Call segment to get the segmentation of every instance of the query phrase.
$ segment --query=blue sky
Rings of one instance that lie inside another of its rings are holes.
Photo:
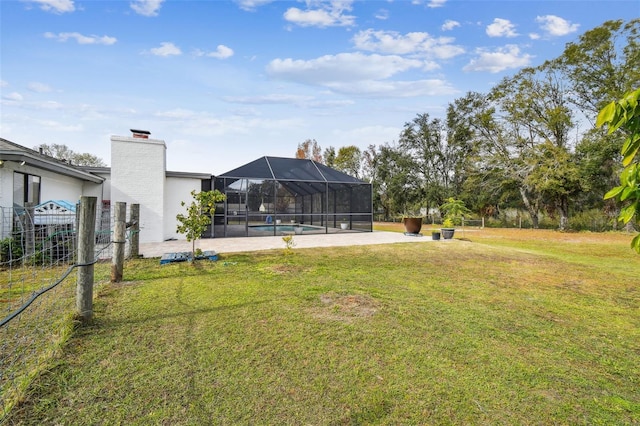
[[[576,40],[582,33],[612,19],[630,19],[640,16],[640,1],[473,1],[451,0],[409,1],[274,1],[266,0],[208,1],[137,0],[131,1],[69,0],[0,0],[0,136],[30,148],[42,143],[65,144],[77,152],[89,152],[110,163],[110,135],[128,136],[131,128],[149,130],[152,137],[166,141],[168,170],[220,174],[265,155],[292,157],[299,142],[314,138],[322,148],[355,145],[361,148],[396,141],[403,125],[421,113],[443,118],[448,103],[470,91],[487,92],[495,83],[526,66],[535,66],[560,55],[566,43]]]

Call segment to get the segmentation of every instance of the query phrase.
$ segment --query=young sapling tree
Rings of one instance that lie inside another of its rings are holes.
[[[207,227],[211,222],[211,217],[215,211],[216,203],[225,200],[226,196],[217,190],[197,192],[195,190],[190,192],[193,198],[192,202],[187,207],[186,214],[178,214],[176,218],[178,222],[177,229],[177,233],[185,234],[187,241],[192,242],[192,247],[191,258],[195,261],[195,241],[200,238]],[[186,202],[182,201],[181,206],[187,206]]]

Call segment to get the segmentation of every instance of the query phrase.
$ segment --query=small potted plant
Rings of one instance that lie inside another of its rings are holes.
[[[454,227],[456,223],[461,223],[461,220],[465,214],[470,214],[471,212],[465,205],[463,201],[450,197],[447,202],[440,206],[440,210],[444,213],[445,218],[441,229],[443,238],[446,239],[452,239],[455,231]]]
[[[454,221],[450,218],[448,217],[444,219],[441,230],[442,235],[443,239],[452,239],[455,232]]]
[[[432,229],[431,233],[432,237],[432,240],[440,240],[441,236],[441,231],[437,229]]]

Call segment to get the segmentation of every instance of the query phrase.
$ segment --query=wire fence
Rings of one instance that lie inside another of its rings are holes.
[[[78,223],[77,206],[62,206],[54,202],[49,205],[36,208],[0,208],[0,424],[15,404],[19,402],[30,382],[41,372],[71,334],[76,323],[75,313],[78,278],[77,269],[82,266],[78,261]],[[113,239],[114,209],[107,204],[96,209],[95,236],[93,262],[105,261],[111,258]],[[109,279],[108,268],[95,268],[93,280],[96,285],[105,284]],[[128,237],[125,252],[129,252]]]
[[[600,210],[594,209],[589,211],[573,213],[569,218],[567,229],[571,231],[582,231],[601,232],[612,231],[621,229],[621,224],[616,220],[617,214],[610,214]],[[534,224],[530,216],[526,213],[515,211],[510,211],[494,217],[482,217],[470,219],[463,219],[464,226],[485,228],[510,228],[533,229]],[[551,217],[544,215],[540,215],[537,227],[544,229],[559,229],[560,222],[558,217]],[[428,215],[423,217],[423,224],[441,225],[443,221],[442,217],[438,215]],[[399,217],[386,218],[384,214],[376,213],[374,216],[374,221],[385,222],[401,222],[403,217]],[[462,225],[460,222],[455,225]]]

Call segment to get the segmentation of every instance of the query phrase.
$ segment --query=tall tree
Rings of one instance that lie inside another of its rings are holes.
[[[598,113],[605,105],[614,100],[622,98],[624,94],[640,86],[640,19],[634,19],[625,23],[623,20],[608,21],[600,26],[586,32],[579,37],[578,41],[567,44],[563,53],[560,57],[547,64],[562,71],[567,77],[568,91],[571,95],[571,101],[580,108],[588,119],[593,123]]]
[[[297,149],[295,158],[304,159],[310,159],[320,163],[322,163],[323,160],[321,148],[318,143],[315,139],[308,139],[303,142],[299,144]]]
[[[372,182],[377,178],[376,169],[376,160],[378,152],[375,144],[370,144],[365,151],[362,152],[362,179],[368,182]]]
[[[393,216],[400,213],[405,214],[414,211],[422,197],[421,189],[417,183],[418,177],[411,158],[406,152],[388,144],[384,144],[379,147],[378,153],[375,157],[376,178],[373,182],[374,202],[376,208],[380,207],[384,212],[385,220],[389,220]]]
[[[504,115],[504,127],[507,131],[506,147],[511,165],[515,166],[513,176],[519,184],[523,201],[533,216],[538,213],[531,210],[534,205],[546,204],[547,208],[553,208],[559,213],[561,229],[565,229],[568,224],[569,206],[569,197],[580,190],[577,179],[573,177],[566,179],[558,178],[552,186],[546,176],[538,172],[539,167],[554,165],[547,170],[562,170],[567,173],[573,170],[569,136],[574,127],[573,113],[566,97],[562,82],[555,70],[542,68],[536,69],[528,68],[519,72],[513,77],[505,79],[492,90],[492,98],[497,102],[499,109]]]
[[[485,193],[492,194],[493,202],[498,202],[502,192],[516,190],[520,197],[522,205],[530,215],[534,229],[539,226],[539,214],[541,206],[541,198],[526,179],[531,170],[531,164],[526,164],[527,152],[530,148],[523,136],[519,125],[520,121],[512,119],[509,105],[502,105],[507,95],[499,90],[488,94],[483,94],[476,92],[469,92],[464,97],[456,99],[450,109],[449,120],[454,121],[460,138],[465,137],[474,147],[473,179]],[[508,87],[507,83],[503,82],[504,86]]]
[[[334,161],[334,167],[338,170],[355,177],[360,178],[361,160],[361,150],[355,145],[340,147]]]
[[[461,159],[459,150],[449,141],[446,125],[443,121],[437,118],[431,119],[428,114],[418,114],[412,121],[406,123],[399,139],[399,147],[414,161],[412,166],[418,172],[417,178],[424,198],[425,207],[442,204],[443,200],[458,190],[455,186],[457,166]]]
[[[581,183],[579,169],[574,161],[574,156],[565,147],[556,145],[547,140],[546,142],[536,146],[527,161],[531,166],[531,172],[526,178],[526,183],[533,188],[541,197],[550,212],[552,208],[560,214],[560,221],[559,228],[565,231],[568,227],[570,198],[581,190]]]
[[[106,165],[103,160],[98,157],[88,153],[76,153],[67,146],[63,144],[41,144],[33,148],[44,154],[59,160],[65,161],[78,166],[101,167],[107,166]]]
[[[336,153],[334,146],[330,146],[324,150],[323,157],[324,164],[329,167],[335,167]]]

